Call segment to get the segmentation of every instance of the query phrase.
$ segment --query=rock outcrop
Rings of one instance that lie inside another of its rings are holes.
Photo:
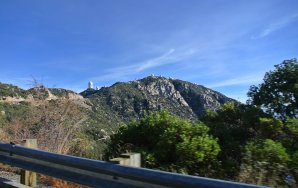
[[[95,107],[104,106],[110,110],[114,114],[115,114],[125,121],[134,118],[138,119],[151,111],[156,111],[161,109],[165,109],[178,116],[194,120],[203,116],[207,110],[216,111],[223,104],[228,101],[232,101],[234,99],[231,99],[218,92],[214,91],[203,86],[184,81],[155,76],[150,76],[139,80],[127,82],[126,83],[120,82],[116,83],[110,87],[104,87],[99,90],[91,90],[89,89],[81,93],[85,98],[88,98]]]

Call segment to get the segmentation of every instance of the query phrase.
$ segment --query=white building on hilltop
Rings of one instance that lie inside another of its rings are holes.
[[[88,83],[88,89],[93,89],[93,83],[94,82],[90,81]]]

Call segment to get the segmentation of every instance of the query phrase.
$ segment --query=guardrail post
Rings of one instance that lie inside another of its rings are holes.
[[[129,166],[137,167],[141,167],[141,157],[140,153],[125,153],[121,154],[121,157],[129,158],[130,163]]]
[[[119,156],[121,157],[110,159],[110,163],[111,162],[118,164],[130,166],[137,167],[141,167],[141,157],[140,153],[124,153]]]
[[[37,182],[36,178],[37,176],[35,172],[33,172],[21,169],[21,174],[20,183],[31,187],[36,187]],[[37,147],[37,139],[25,139],[27,140],[23,140],[23,144],[22,145],[29,148],[33,148],[36,149]]]

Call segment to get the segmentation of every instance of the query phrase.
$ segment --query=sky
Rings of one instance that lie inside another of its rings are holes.
[[[2,0],[0,6],[0,82],[14,84],[26,89],[31,87],[33,78],[48,87],[64,88],[80,92],[86,89],[88,81],[93,81],[94,85],[99,87],[109,86],[118,81],[124,82],[143,78],[152,74],[179,79],[203,85],[243,102],[247,99],[246,94],[250,86],[260,84],[265,73],[284,60],[298,57],[298,0],[212,0],[208,1],[190,0],[65,0],[7,0]]]

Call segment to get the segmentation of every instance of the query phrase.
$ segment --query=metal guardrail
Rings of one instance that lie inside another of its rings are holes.
[[[263,187],[260,186],[207,178],[193,176],[148,169],[123,166],[106,162],[71,156],[58,154],[40,150],[33,149],[11,144],[4,144],[0,143],[0,163],[4,163],[13,166],[43,174],[80,184],[95,187],[185,187],[224,188],[238,188],[242,187],[247,188]]]

